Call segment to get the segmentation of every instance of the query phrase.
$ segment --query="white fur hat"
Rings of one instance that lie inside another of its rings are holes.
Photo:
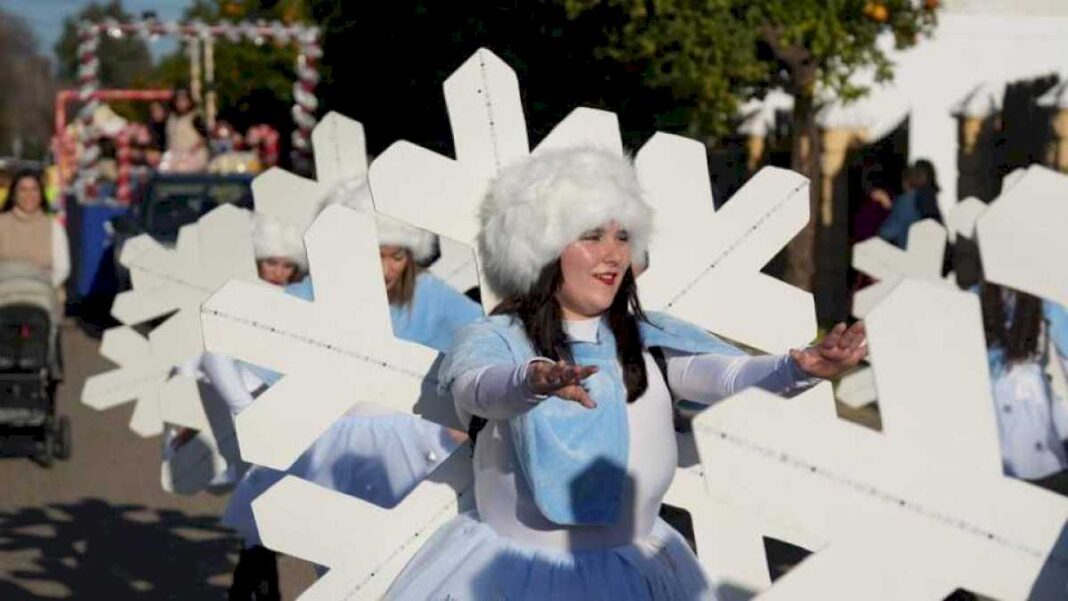
[[[293,261],[303,274],[308,271],[308,260],[301,233],[295,228],[282,224],[276,220],[256,212],[253,217],[253,237],[254,255],[257,260],[275,257],[283,258]]]
[[[526,293],[536,281],[544,267],[557,259],[565,248],[585,232],[614,220],[629,231],[632,261],[639,264],[644,260],[652,227],[653,211],[643,200],[636,172],[630,159],[588,146],[538,154],[505,168],[492,184],[480,209],[481,229],[478,240],[488,284],[502,297]]]
[[[409,249],[415,262],[424,266],[437,257],[438,253],[437,237],[428,231],[417,228],[383,214],[375,212],[378,241],[379,245],[401,246]],[[363,213],[374,212],[372,198],[366,178],[349,178],[338,183],[323,199],[324,206],[339,204]]]

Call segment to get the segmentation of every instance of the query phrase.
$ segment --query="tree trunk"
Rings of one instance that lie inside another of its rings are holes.
[[[787,282],[805,290],[812,291],[814,287],[816,268],[816,258],[815,254],[819,196],[818,147],[818,138],[815,122],[815,100],[812,85],[800,84],[794,92],[794,108],[792,116],[792,143],[791,168],[810,179],[810,221],[787,246],[787,257],[784,277]]]

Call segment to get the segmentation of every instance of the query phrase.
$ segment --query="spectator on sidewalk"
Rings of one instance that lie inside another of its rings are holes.
[[[51,212],[45,200],[44,189],[40,175],[32,171],[21,171],[13,178],[5,201],[0,211],[0,260],[17,260],[31,263],[50,274],[54,286],[59,290],[70,275],[69,245],[65,230]]]
[[[905,192],[895,199],[889,215],[879,228],[878,235],[885,240],[903,249],[907,248],[909,228],[916,222],[930,218],[942,223],[943,219],[938,207],[937,197],[939,190],[935,168],[931,162],[925,159],[919,159],[908,168],[905,175],[904,186]]]

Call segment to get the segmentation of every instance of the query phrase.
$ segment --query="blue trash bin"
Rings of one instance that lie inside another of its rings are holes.
[[[101,203],[80,205],[72,212],[78,214],[71,224],[76,240],[74,261],[76,277],[74,295],[78,301],[91,297],[113,297],[117,292],[117,281],[115,277],[111,238],[105,226],[115,216],[127,214],[130,207]]]

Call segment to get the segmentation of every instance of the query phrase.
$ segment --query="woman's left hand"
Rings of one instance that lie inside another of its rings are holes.
[[[839,323],[822,339],[814,345],[804,349],[790,351],[790,355],[802,371],[811,376],[829,379],[836,378],[855,366],[867,356],[867,343],[865,327],[861,321],[848,328],[844,323]]]

